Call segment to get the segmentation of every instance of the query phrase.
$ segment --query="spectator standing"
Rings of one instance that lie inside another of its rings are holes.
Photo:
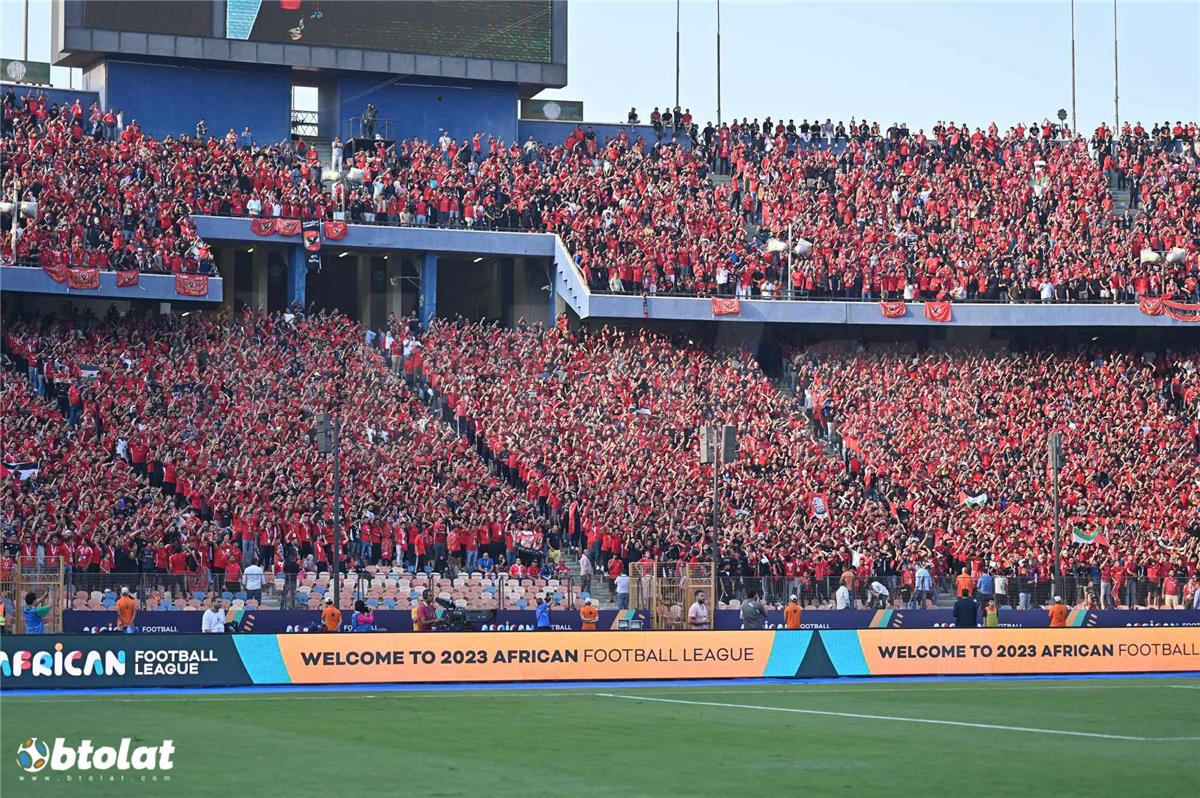
[[[261,605],[262,595],[262,588],[264,577],[264,570],[257,560],[254,560],[245,570],[242,576],[245,590],[247,594],[247,599],[252,599]]]
[[[206,603],[207,607],[202,617],[202,633],[225,633],[225,613],[219,608],[218,600],[214,597],[209,597]]]
[[[138,609],[138,602],[131,594],[128,587],[121,587],[121,594],[116,603],[117,623],[118,628],[125,633],[132,633],[136,631],[134,623]]]
[[[549,614],[550,610],[549,598],[545,593],[539,597],[538,604],[536,608],[535,631],[552,631]]]
[[[976,598],[981,605],[986,607],[989,602],[993,601],[995,594],[995,580],[989,569],[984,571],[978,578],[976,586]]]
[[[28,591],[25,596],[25,606],[23,611],[25,628],[25,634],[43,634],[45,630],[45,619],[50,612],[51,606],[45,602],[49,595],[49,591],[39,599],[34,591]]]
[[[784,610],[785,624],[785,629],[797,630],[801,628],[801,620],[802,610],[799,604],[797,595],[793,594],[789,596],[789,601]]]
[[[706,603],[706,599],[703,591],[696,591],[693,603],[689,609],[688,616],[689,629],[705,629],[709,628],[710,622],[710,615]]]
[[[585,548],[580,553],[579,564],[581,587],[583,592],[590,593],[591,589],[592,578],[594,574],[594,567]]]
[[[757,600],[757,594],[752,591],[741,604],[739,612],[743,630],[761,630],[765,628],[766,616],[765,607]]]
[[[341,614],[337,607],[335,607],[331,596],[326,596],[324,600],[324,606],[321,615],[321,630],[327,632],[337,632],[341,624]]]
[[[835,593],[835,607],[839,610],[847,610],[854,609],[854,597],[847,585],[843,583],[840,584]]]
[[[924,609],[932,593],[932,576],[927,563],[922,563],[915,573],[915,600],[909,609]]]
[[[331,145],[331,169],[335,172],[341,173],[344,162],[344,145],[339,135],[335,137]]]
[[[614,580],[615,589],[616,605],[618,609],[628,609],[629,602],[630,582],[630,578],[627,573],[621,572]]]
[[[284,583],[280,603],[280,609],[291,609],[295,603],[297,582],[299,570],[299,564],[294,554],[289,550],[283,565]]]
[[[1069,612],[1068,608],[1064,605],[1062,597],[1055,595],[1048,611],[1050,621],[1049,624],[1051,628],[1062,628],[1066,627]]]
[[[963,588],[960,593],[960,597],[956,602],[953,609],[953,614],[956,628],[976,628],[978,624],[978,603],[970,596],[970,590]]]

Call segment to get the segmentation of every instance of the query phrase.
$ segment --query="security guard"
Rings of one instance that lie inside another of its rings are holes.
[[[581,629],[585,631],[595,631],[597,628],[597,623],[599,616],[599,612],[593,599],[588,599],[580,609]]]

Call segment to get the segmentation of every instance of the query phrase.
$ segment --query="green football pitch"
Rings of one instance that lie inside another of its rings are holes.
[[[825,683],[632,687],[598,684],[583,688],[399,691],[200,692],[170,695],[4,695],[0,700],[0,792],[7,796],[433,795],[644,796],[854,794],[1082,796],[1194,794],[1200,774],[1200,679],[1164,679]],[[58,774],[37,783],[16,764],[17,748],[26,737],[90,739],[99,747],[131,736],[135,747],[173,739],[175,754],[169,782],[109,781],[66,783]]]

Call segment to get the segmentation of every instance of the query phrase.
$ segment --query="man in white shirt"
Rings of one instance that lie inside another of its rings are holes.
[[[694,629],[705,629],[709,628],[709,612],[705,602],[705,597],[702,591],[696,591],[695,596],[695,600],[689,609],[688,618],[689,628]]]
[[[883,609],[887,608],[890,594],[888,588],[880,582],[876,580],[871,583],[869,588],[871,601],[871,605],[873,609]]]
[[[853,609],[851,593],[847,586],[844,583],[840,585],[835,594],[836,604],[836,609],[840,610]]]
[[[630,579],[627,573],[621,573],[615,580],[616,603],[618,609],[628,609],[630,585]]]
[[[224,633],[225,629],[225,613],[219,605],[216,599],[209,598],[207,602],[207,608],[204,613],[202,619],[202,633]]]
[[[581,551],[579,563],[582,591],[590,593],[592,576],[594,575],[594,567],[585,549]]]
[[[255,560],[243,570],[243,585],[248,599],[252,599],[261,604],[262,596],[262,588],[264,577],[264,570],[257,560]]]

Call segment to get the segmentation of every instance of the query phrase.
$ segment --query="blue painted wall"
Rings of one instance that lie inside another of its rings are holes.
[[[515,85],[481,84],[477,87],[395,84],[379,87],[386,77],[375,79],[343,77],[338,80],[339,131],[346,136],[346,121],[361,115],[368,101],[376,106],[379,119],[394,119],[396,137],[435,139],[444,128],[457,140],[470,139],[475,132],[498,137],[507,142],[515,141],[517,133],[517,90]]]
[[[0,297],[9,292],[19,293],[50,294],[84,298],[108,298],[124,300],[152,300],[178,302],[221,302],[223,297],[223,279],[211,276],[208,283],[209,294],[203,298],[186,297],[175,292],[175,279],[172,275],[142,274],[138,286],[118,288],[115,283],[116,272],[100,272],[100,289],[70,290],[65,283],[56,282],[40,268],[7,266],[0,268]]]
[[[248,123],[259,144],[278,142],[290,134],[291,71],[272,69],[236,70],[223,65],[177,66],[113,60],[107,61],[107,70],[104,101],[106,106],[124,110],[126,123],[136,118],[142,127],[156,137],[186,133],[193,134],[197,120],[205,117],[211,135],[222,135],[232,127],[239,133]]]
[[[72,105],[77,97],[85,110],[94,102],[98,100],[98,92],[92,91],[42,87],[0,82],[0,95],[6,95],[10,88],[18,99],[28,94],[44,94],[50,102],[60,105]]]

